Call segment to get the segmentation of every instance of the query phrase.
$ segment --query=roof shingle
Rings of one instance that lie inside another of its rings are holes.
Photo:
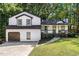
[[[65,24],[69,24],[62,20],[42,20],[41,24],[46,25],[51,25],[62,24],[60,25]]]

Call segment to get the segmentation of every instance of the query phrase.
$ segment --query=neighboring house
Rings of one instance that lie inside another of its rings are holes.
[[[62,20],[58,20],[54,19],[56,20],[42,20],[42,33],[44,33],[48,34],[46,33],[51,34],[57,35],[60,34],[68,34],[68,19]]]
[[[22,13],[16,15],[10,18],[9,19],[9,23],[6,29],[6,41],[13,41],[11,42],[16,41],[37,41],[41,40],[41,32],[46,34],[50,33],[48,34],[57,34],[61,33],[68,34],[68,21],[66,20],[60,21],[62,20],[41,20],[41,18],[26,12],[22,12]]]
[[[38,17],[26,12],[22,12],[22,13],[16,15],[10,18],[9,19],[9,23],[6,29],[6,41],[39,41],[41,38],[41,19]]]

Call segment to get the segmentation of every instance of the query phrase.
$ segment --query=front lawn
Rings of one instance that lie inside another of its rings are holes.
[[[52,43],[44,45],[40,45],[40,46],[34,48],[34,49],[31,53],[30,55],[33,56],[75,56],[79,55],[79,38],[63,38],[65,39],[60,39],[59,41]]]

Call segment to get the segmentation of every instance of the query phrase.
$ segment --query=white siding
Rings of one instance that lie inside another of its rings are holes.
[[[27,17],[30,16],[33,17],[32,20],[32,25],[41,25],[41,19],[38,17],[28,13],[24,12],[22,13],[21,13],[10,18],[9,19],[9,25],[17,25],[17,21],[16,17],[23,14],[29,15],[27,16],[25,16],[24,15],[18,18],[18,19],[22,19],[22,25],[25,26],[26,26],[26,19],[30,19],[30,17]]]
[[[9,24],[7,25],[16,25],[17,23],[15,18],[9,18]]]
[[[6,41],[8,41],[8,32],[20,32],[20,41],[39,41],[41,38],[41,30],[39,29],[7,29],[6,32]],[[26,37],[27,39],[26,35],[27,37],[26,33],[29,32],[31,32],[31,40],[27,40]]]
[[[34,17],[32,20],[32,25],[41,25],[41,19],[37,17]]]

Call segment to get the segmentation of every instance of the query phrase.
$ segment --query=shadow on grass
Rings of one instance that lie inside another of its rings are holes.
[[[72,44],[73,44],[79,47],[79,37],[77,38],[76,38],[72,40]]]
[[[75,37],[77,36],[73,37],[60,37],[60,39],[56,41],[52,42],[53,43],[66,41],[70,41],[76,39],[78,39],[79,37]],[[46,43],[55,37],[51,37],[53,38],[42,38],[39,42],[38,44],[42,44]],[[75,44],[79,44],[77,43],[75,42]]]
[[[73,42],[71,43],[79,47],[79,42]]]
[[[44,38],[40,40],[38,44],[43,44],[51,40],[53,38],[48,39],[50,38],[45,38],[47,39]]]
[[[52,39],[54,38],[52,38],[48,39],[50,38],[46,39],[48,38],[43,38],[45,39],[41,39],[38,44],[42,44],[46,43]],[[61,38],[58,40],[50,43],[60,42],[66,40],[64,38]]]
[[[73,37],[75,38],[71,37],[60,37],[60,39],[56,41],[52,42],[54,43],[61,42],[67,41],[71,41],[75,39],[78,39],[78,37]],[[78,40],[78,42],[79,42],[79,41]]]

